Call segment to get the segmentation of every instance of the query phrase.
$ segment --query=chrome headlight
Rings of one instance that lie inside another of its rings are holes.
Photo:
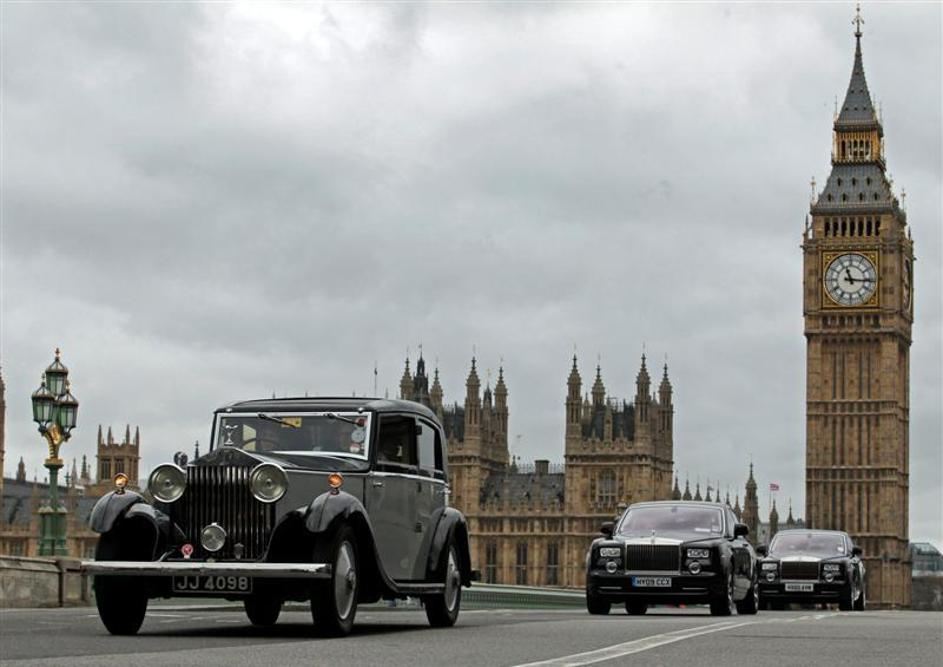
[[[765,571],[778,569],[778,563],[774,562],[765,562],[761,564],[761,569]]]
[[[214,522],[203,529],[200,536],[201,544],[206,551],[213,552],[217,552],[225,545],[227,534],[225,530],[218,524]]]
[[[598,554],[602,557],[621,557],[621,549],[618,547],[601,547]]]
[[[767,572],[766,577],[767,581],[771,582],[775,580],[776,578],[776,573],[771,571]]]
[[[182,496],[186,487],[186,474],[184,470],[175,464],[162,464],[152,471],[148,480],[148,490],[157,500],[167,503],[173,503]]]
[[[288,480],[287,475],[281,467],[271,463],[263,463],[253,469],[250,476],[250,489],[253,496],[262,503],[272,503],[277,501],[286,493],[288,486]]]
[[[690,563],[688,567],[690,573],[696,575],[700,573],[702,569],[701,565],[699,561],[695,560]]]
[[[694,559],[710,559],[710,550],[703,548],[691,548],[687,550],[687,557]]]

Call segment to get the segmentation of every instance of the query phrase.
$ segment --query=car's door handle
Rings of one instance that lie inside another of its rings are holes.
[[[383,487],[384,486],[384,482],[380,480],[374,480],[371,485],[375,488]]]

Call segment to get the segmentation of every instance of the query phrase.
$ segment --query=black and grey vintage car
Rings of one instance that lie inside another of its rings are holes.
[[[91,513],[91,528],[101,534],[95,560],[83,562],[84,571],[94,575],[94,588],[100,619],[112,634],[133,634],[141,627],[149,599],[182,596],[220,597],[243,602],[250,622],[263,626],[275,624],[284,601],[310,601],[314,624],[327,635],[348,635],[359,603],[413,596],[420,598],[432,626],[452,626],[460,613],[461,587],[471,584],[468,531],[464,515],[448,505],[449,485],[442,427],[433,411],[409,401],[348,398],[297,398],[239,402],[215,411],[210,452],[189,463],[183,454],[151,471],[145,495],[126,489],[127,477],[117,476],[115,491],[101,498]]]
[[[705,502],[680,501],[660,501],[632,504],[616,523],[606,522],[601,527],[602,537],[594,540],[587,554],[586,603],[590,614],[608,614],[613,603],[624,603],[628,614],[644,614],[652,604],[709,604],[712,615],[730,615],[734,606],[740,614],[756,614],[758,607],[756,554],[745,537],[749,531],[724,504]]]
[[[863,611],[866,604],[865,567],[860,557],[862,552],[845,532],[828,530],[790,529],[777,532],[768,546],[760,545],[757,549],[762,557],[760,564],[760,602],[762,608],[783,609],[789,603],[838,603],[840,609]]]

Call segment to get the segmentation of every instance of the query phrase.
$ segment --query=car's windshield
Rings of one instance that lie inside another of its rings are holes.
[[[693,536],[705,537],[723,534],[723,514],[719,508],[678,505],[645,505],[630,508],[620,523],[618,530],[619,535],[632,536],[667,535],[680,537]]]
[[[826,556],[833,556],[844,555],[846,552],[844,536],[836,533],[788,532],[790,533],[780,533],[775,536],[769,548],[770,555],[785,556],[789,555],[804,554]]]
[[[369,415],[353,413],[289,414],[285,413],[250,413],[220,415],[215,441],[216,446],[235,447],[249,452],[268,453],[284,452],[338,455],[366,458],[370,421]]]

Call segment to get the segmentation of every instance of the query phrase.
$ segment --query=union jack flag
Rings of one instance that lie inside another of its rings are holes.
[[[769,486],[769,490],[772,491],[779,491],[781,486],[777,483],[770,483]]]

